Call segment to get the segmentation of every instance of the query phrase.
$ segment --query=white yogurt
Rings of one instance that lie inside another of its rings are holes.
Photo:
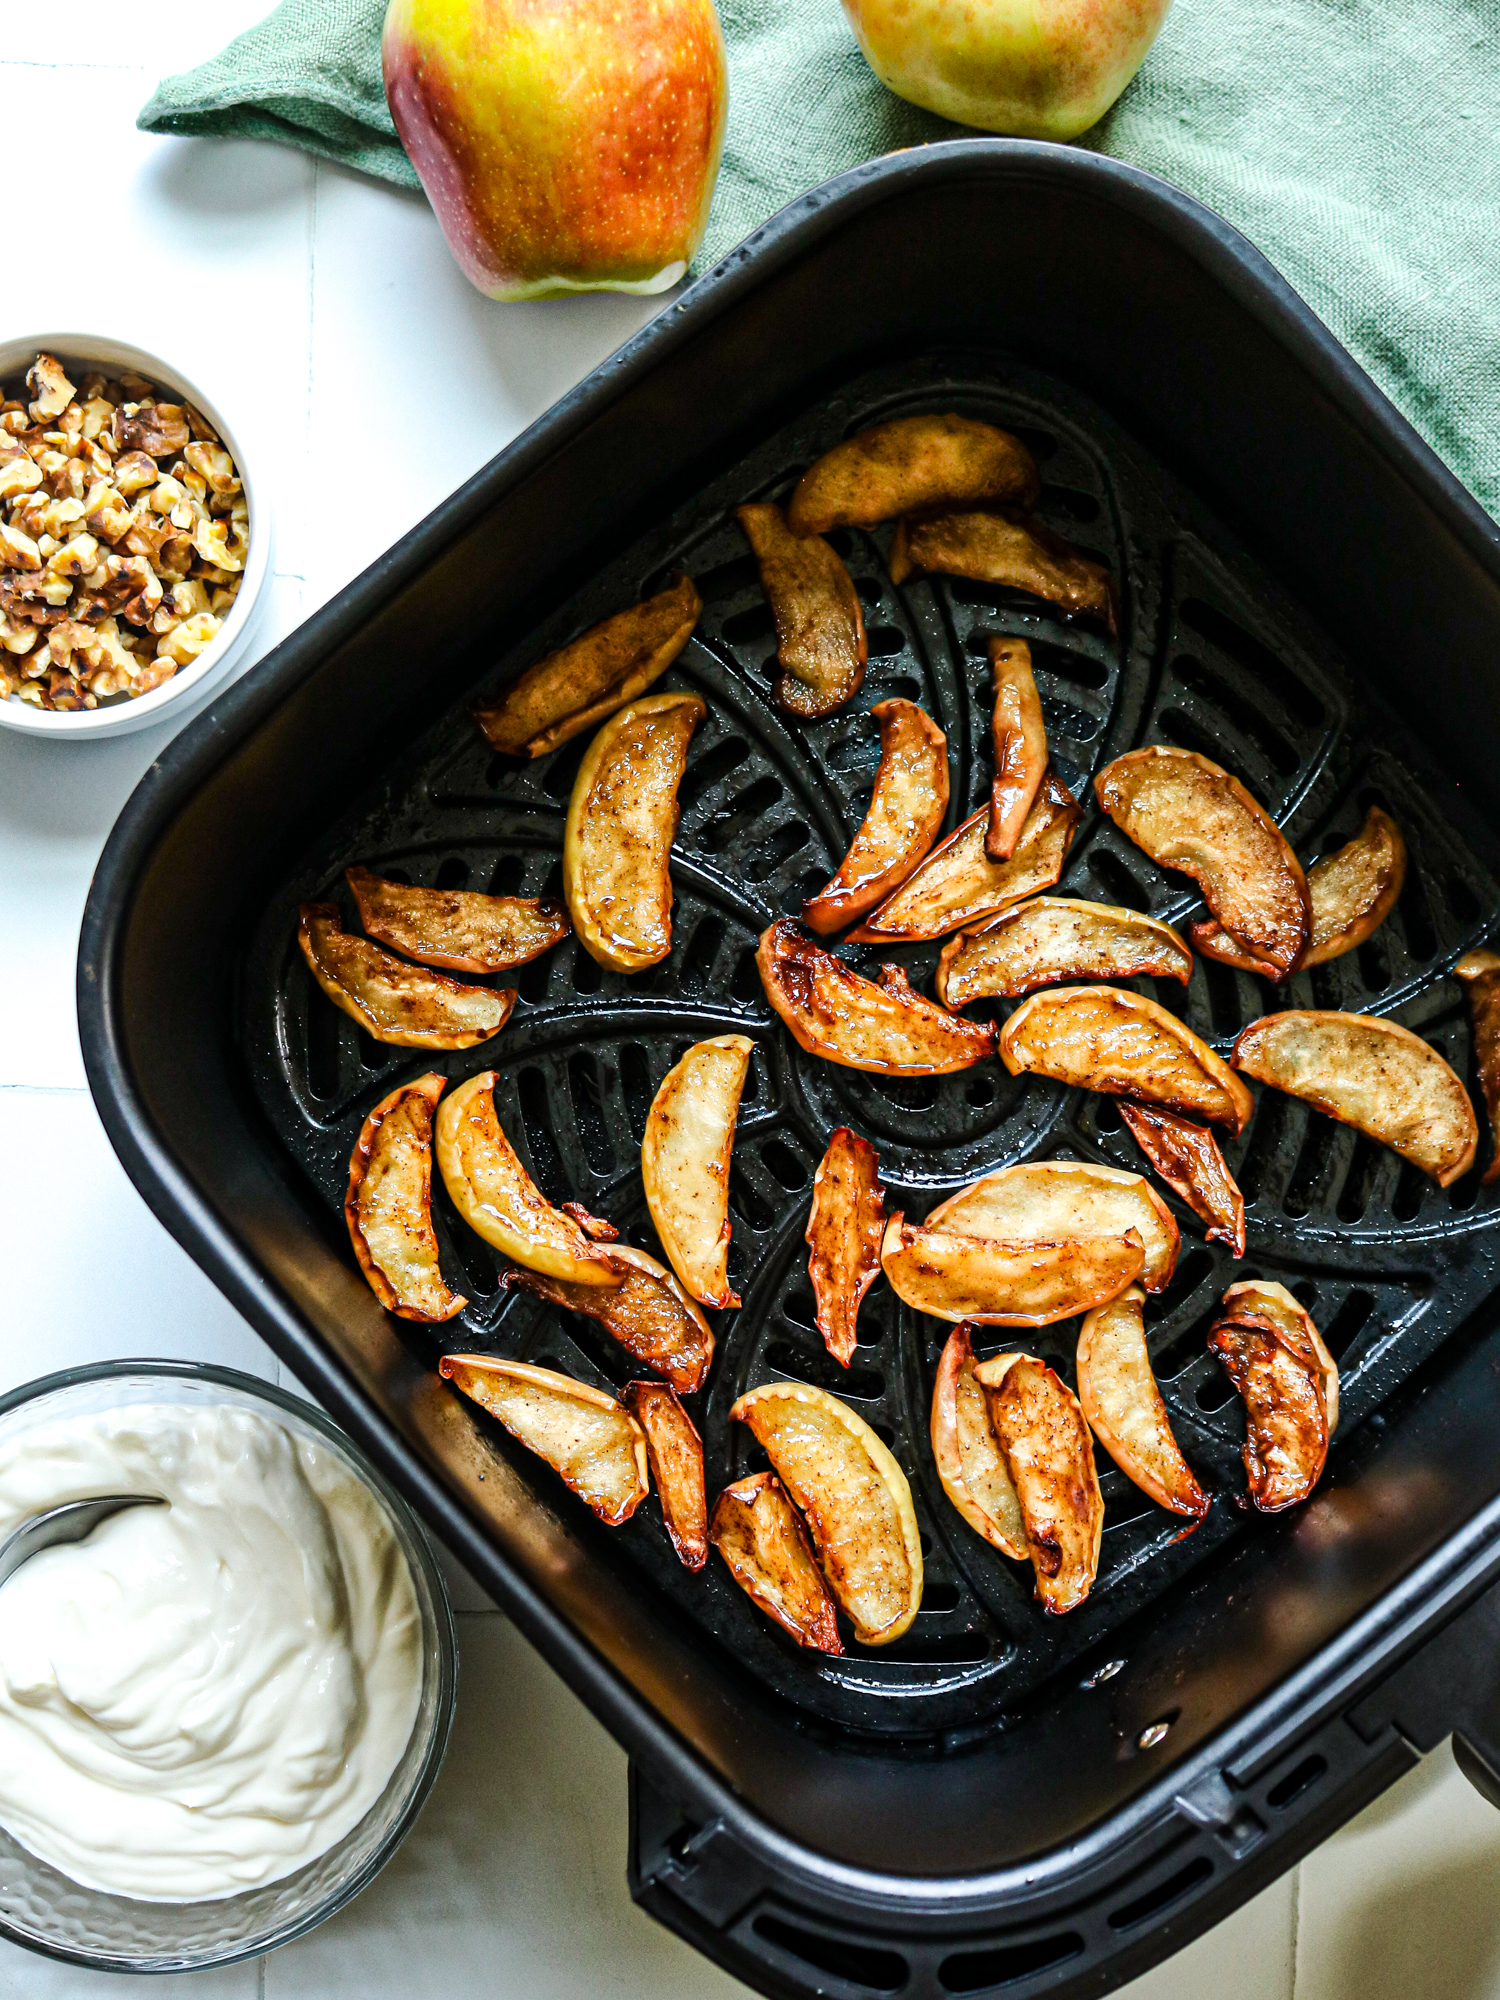
[[[105,1522],[86,1542],[38,1554],[0,1589],[0,1822],[31,1851],[85,1886],[151,1901],[214,1900],[286,1876],[331,1848],[379,1798],[411,1736],[421,1687],[420,1619],[412,1578],[383,1508],[333,1450],[245,1407],[155,1404],[56,1419],[0,1443],[0,1537],[36,1511],[96,1493],[139,1491],[164,1495],[170,1506],[132,1509]]]

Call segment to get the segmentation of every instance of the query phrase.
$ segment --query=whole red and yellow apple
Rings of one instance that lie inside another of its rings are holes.
[[[1120,95],[1145,57],[1167,13],[1172,0],[842,0],[846,13],[873,72],[896,94],[953,121],[1007,135],[1068,141],[1095,124]]]
[[[384,81],[393,120],[460,266],[479,289],[496,299],[527,299],[587,290],[660,291],[681,279],[704,231],[722,147],[728,95],[724,43],[712,0],[390,0],[383,35]]]

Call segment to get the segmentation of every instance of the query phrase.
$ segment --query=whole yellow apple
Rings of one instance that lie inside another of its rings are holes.
[[[724,44],[713,0],[390,0],[382,43],[385,89],[395,125],[460,266],[479,289],[496,299],[527,299],[591,290],[659,292],[681,279],[704,231],[722,147],[728,94]]]
[[[857,39],[875,74],[897,95],[954,121],[1006,135],[1067,141],[1092,126],[1116,100],[1140,65],[1167,13],[1172,0],[841,0]]]

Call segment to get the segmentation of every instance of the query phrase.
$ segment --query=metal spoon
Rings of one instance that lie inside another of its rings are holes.
[[[87,1538],[101,1523],[118,1513],[137,1506],[170,1504],[160,1496],[134,1493],[97,1496],[66,1503],[29,1518],[0,1543],[0,1587],[35,1554],[54,1546],[79,1542]]]

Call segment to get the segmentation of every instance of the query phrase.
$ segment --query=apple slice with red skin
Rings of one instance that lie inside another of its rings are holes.
[[[1454,974],[1464,986],[1471,1015],[1475,1062],[1490,1124],[1492,1157],[1481,1178],[1487,1186],[1500,1178],[1500,955],[1489,949],[1477,949],[1464,954],[1453,967]]]
[[[964,1020],[913,992],[903,970],[891,964],[881,968],[878,983],[865,979],[805,936],[792,920],[781,919],[761,936],[756,961],[767,1000],[802,1049],[839,1065],[890,1075],[942,1075],[968,1068],[995,1049],[994,1027]]]
[[[778,505],[769,502],[740,506],[735,514],[754,552],[776,625],[780,673],[772,689],[774,701],[787,713],[807,721],[827,716],[851,698],[865,679],[867,644],[861,605],[850,576],[834,550],[817,535],[793,535]]]
[[[1048,1325],[1079,1314],[1117,1295],[1143,1268],[1145,1253],[1140,1234],[1132,1228],[1113,1238],[999,1241],[927,1226],[913,1227],[899,1210],[888,1221],[882,1244],[882,1269],[898,1296],[915,1310],[945,1320],[1031,1327]]]
[[[1145,1291],[1134,1283],[1114,1300],[1092,1311],[1083,1322],[1077,1350],[1078,1397],[1084,1414],[1097,1437],[1126,1476],[1162,1507],[1198,1522],[1208,1510],[1209,1500],[1180,1452],[1151,1365],[1144,1330]]]
[[[815,1175],[811,1208],[804,1239],[810,1247],[809,1268],[819,1329],[829,1353],[847,1369],[855,1352],[858,1314],[862,1300],[880,1271],[880,1250],[886,1215],[883,1189],[879,1181],[876,1148],[843,1125],[834,1131]]]
[[[1161,1178],[1207,1225],[1206,1239],[1226,1241],[1235,1257],[1245,1256],[1244,1201],[1211,1130],[1172,1112],[1126,1100],[1119,1107],[1124,1123]]]
[[[891,580],[899,585],[915,572],[937,572],[1025,591],[1052,604],[1068,616],[1089,616],[1102,621],[1113,634],[1117,624],[1114,594],[1107,568],[1086,556],[1034,519],[1017,519],[994,511],[948,513],[900,523],[890,549],[888,563]]]
[[[984,850],[990,861],[1006,861],[1012,857],[1048,767],[1048,746],[1040,699],[1035,683],[1029,646],[1023,640],[995,637],[989,640],[989,658],[996,689],[992,725],[994,772]]]
[[[832,1655],[844,1653],[836,1623],[836,1611],[803,1521],[774,1472],[762,1472],[731,1484],[718,1495],[709,1526],[709,1540],[723,1558],[735,1580],[755,1604],[804,1648]]]
[[[454,1317],[468,1301],[450,1290],[443,1280],[430,1210],[433,1114],[446,1082],[440,1074],[429,1074],[390,1092],[367,1115],[352,1154],[344,1214],[357,1260],[381,1306],[401,1317],[420,1323],[438,1323]]]
[[[1040,493],[1040,478],[1030,452],[1020,440],[988,423],[950,413],[897,418],[865,429],[826,452],[803,474],[786,507],[788,524],[798,536],[822,534],[841,527],[868,527],[906,513],[986,503],[1032,506]]]
[[[803,907],[803,921],[817,934],[830,935],[866,914],[902,882],[929,851],[948,805],[949,784],[945,735],[916,704],[900,698],[879,703],[871,712],[880,729],[881,753],[868,814],[833,879]]]
[[[521,1290],[595,1321],[637,1362],[652,1368],[680,1393],[695,1393],[706,1381],[715,1347],[714,1336],[702,1312],[674,1274],[647,1253],[625,1244],[612,1243],[605,1260],[619,1278],[613,1286],[562,1279],[516,1266],[501,1274],[501,1289]]]
[[[943,1003],[956,1009],[978,998],[1023,996],[1046,985],[1075,980],[1122,980],[1137,977],[1191,979],[1192,953],[1173,928],[1132,910],[1069,898],[1037,895],[985,921],[981,930],[961,933],[942,948],[934,987]]]
[[[547,1461],[569,1487],[607,1526],[618,1526],[631,1517],[648,1493],[647,1439],[635,1419],[615,1398],[561,1373],[533,1365],[476,1354],[443,1355],[438,1372],[502,1424],[520,1443]]]
[[[495,1035],[509,1018],[517,996],[513,989],[499,990],[462,984],[436,971],[409,964],[362,937],[346,932],[335,904],[307,904],[299,911],[298,944],[312,977],[330,1001],[378,1041],[389,1045],[448,1051],[469,1048]]]
[[[645,1437],[650,1467],[667,1532],[683,1565],[692,1571],[703,1568],[708,1552],[708,1518],[704,1479],[704,1455],[700,1435],[673,1388],[662,1382],[632,1381],[621,1391],[621,1403],[640,1425]]]
[[[947,1497],[973,1529],[1003,1553],[1019,1561],[1029,1560],[1030,1552],[1019,1500],[990,1420],[986,1393],[977,1379],[969,1321],[956,1326],[946,1342],[938,1366],[930,1415],[930,1436],[936,1468]]]
[[[1400,828],[1389,815],[1372,806],[1358,835],[1339,850],[1314,864],[1307,872],[1310,913],[1309,940],[1290,971],[1300,971],[1342,956],[1365,942],[1385,920],[1401,896],[1407,869],[1407,852]],[[1215,922],[1201,922],[1191,926],[1194,945],[1204,955],[1238,969],[1277,981],[1290,975],[1253,953]]]
[[[419,963],[452,971],[482,974],[506,970],[539,957],[567,936],[572,928],[563,906],[547,900],[418,887],[381,878],[360,865],[344,871],[364,928],[368,936]]]
[[[1305,1309],[1281,1285],[1260,1281],[1231,1287],[1224,1297],[1225,1316],[1209,1330],[1208,1349],[1217,1355],[1246,1406],[1247,1434],[1243,1454],[1252,1506],[1262,1512],[1278,1512],[1306,1500],[1321,1475],[1338,1412],[1338,1370]]]
[[[1009,1352],[979,1363],[974,1374],[986,1393],[991,1425],[1018,1498],[1036,1578],[1036,1594],[1044,1609],[1055,1616],[1071,1611],[1086,1600],[1097,1574],[1104,1510],[1089,1428],[1077,1399],[1045,1361]]]
[[[1091,1162],[1047,1160],[1024,1162],[980,1177],[941,1203],[926,1217],[925,1229],[1007,1242],[1085,1242],[1098,1238],[1117,1239],[1132,1228],[1141,1238],[1145,1257],[1139,1279],[1148,1292],[1159,1292],[1169,1284],[1176,1266],[1180,1233],[1170,1210],[1141,1175]]]
[[[729,1171],[739,1102],[754,1045],[746,1036],[730,1034],[694,1044],[665,1077],[649,1110],[642,1146],[642,1175],[648,1209],[670,1262],[688,1292],[702,1304],[720,1308],[738,1306],[741,1300],[728,1284],[727,1263],[731,1232],[728,1210]]]

